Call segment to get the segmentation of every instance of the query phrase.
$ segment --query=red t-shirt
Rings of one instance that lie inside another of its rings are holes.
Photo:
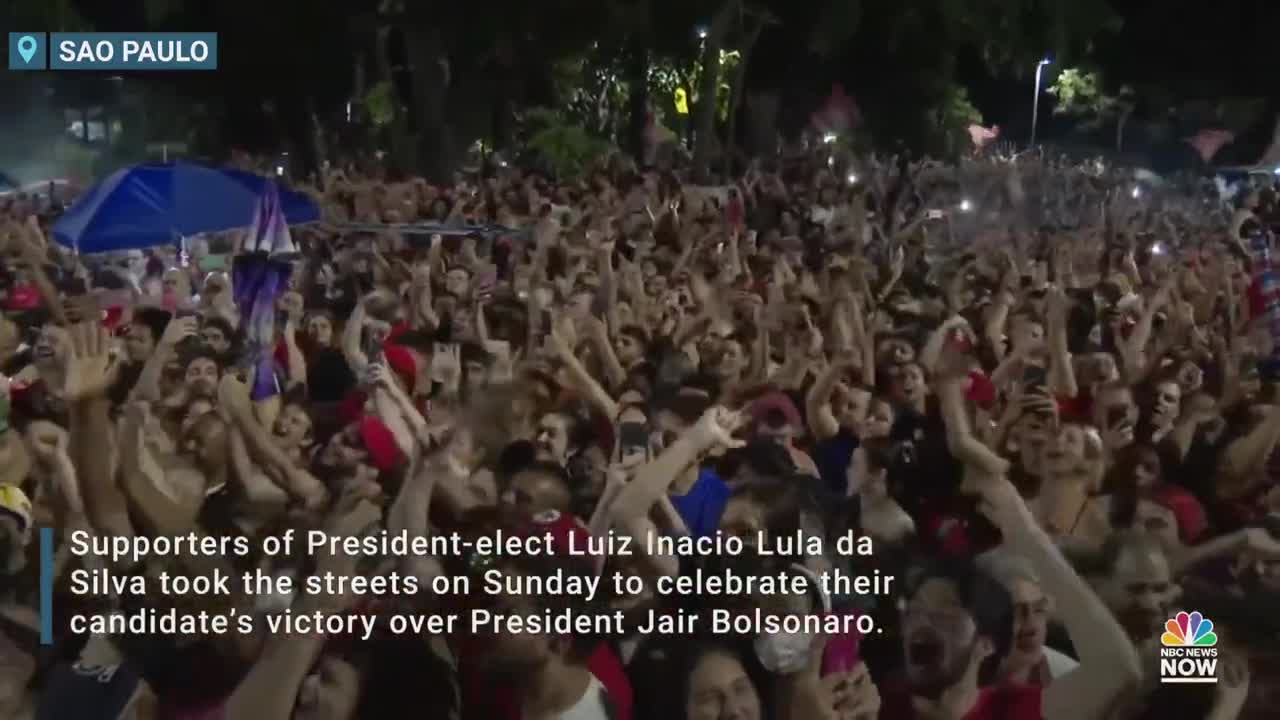
[[[5,309],[15,311],[28,311],[39,307],[42,303],[40,294],[36,286],[31,284],[19,284],[12,287],[9,292],[5,305]]]
[[[997,686],[981,688],[976,705],[960,720],[1043,720],[1041,701],[1044,688],[1037,686]],[[887,693],[883,696],[880,717],[889,720],[915,720],[918,716],[911,702],[911,694],[904,690]]]
[[[1093,399],[1091,391],[1081,388],[1075,397],[1061,396],[1056,397],[1059,415],[1063,421],[1075,422],[1088,424],[1092,422],[1093,404]]]

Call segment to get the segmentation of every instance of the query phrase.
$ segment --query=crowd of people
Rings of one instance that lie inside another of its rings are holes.
[[[1229,210],[1195,191],[1151,188],[1098,166],[1026,158],[946,164],[832,155],[825,146],[758,163],[725,186],[694,185],[680,170],[643,169],[613,157],[572,183],[507,165],[438,185],[367,169],[328,173],[314,188],[327,222],[295,229],[270,347],[254,341],[237,300],[244,249],[235,233],[183,246],[80,257],[50,239],[49,222],[19,197],[5,201],[1,352],[8,389],[0,463],[0,719],[366,719],[937,720],[1269,717],[1274,702],[1280,590],[1280,487],[1272,470],[1280,428],[1280,295],[1271,189],[1241,189]],[[259,538],[312,529],[352,536],[383,530],[423,537],[548,532],[559,544],[592,536],[630,538],[635,552],[591,561],[565,553],[489,560],[510,577],[639,576],[641,594],[431,593],[434,580],[481,574],[484,559],[455,556],[369,559],[339,553],[86,559],[69,552],[72,536]],[[622,612],[627,631],[603,637],[579,633],[274,633],[72,633],[72,613],[135,614],[144,610],[248,614],[445,613],[483,605],[508,614]],[[175,596],[72,592],[71,575],[82,568],[155,579],[161,572],[416,578],[417,592]],[[876,630],[862,636],[644,632],[646,617],[768,608],[776,612],[871,615]],[[1214,622],[1219,659],[1213,684],[1161,684],[1157,659],[1167,619],[1193,609]],[[809,592],[795,597],[657,593],[660,578],[726,572],[806,577]],[[741,557],[650,554],[648,538],[723,536],[747,540]],[[40,527],[54,529],[53,644],[40,644]],[[896,578],[889,594],[825,593],[815,577],[829,570]],[[475,233],[343,230],[344,223],[484,226]],[[762,553],[758,543],[795,536],[823,538],[825,552]],[[871,557],[834,553],[837,537],[871,537]]]

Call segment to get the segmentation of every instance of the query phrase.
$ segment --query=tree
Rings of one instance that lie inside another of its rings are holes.
[[[745,79],[752,51],[766,27],[777,24],[777,18],[770,13],[754,9],[746,14],[748,27],[744,29],[744,39],[730,89],[731,95],[727,110],[727,127],[725,144],[725,161],[724,174],[727,181],[732,169],[735,151],[737,120],[745,87]]]
[[[1011,71],[1020,78],[1034,72],[1035,62],[1049,53],[1059,61],[1086,56],[1096,38],[1119,29],[1119,19],[1106,0],[973,0],[966,2],[931,0],[901,0],[892,4],[864,0],[822,0],[812,17],[806,50],[822,60],[868,71],[843,80],[865,111],[866,125],[879,145],[897,141],[913,149],[942,151],[948,145],[947,130],[935,121],[938,112],[949,116],[948,105],[954,103],[959,58],[975,58],[992,71]]]
[[[1065,68],[1047,90],[1056,100],[1055,114],[1073,115],[1082,119],[1083,128],[1095,129],[1112,120],[1116,122],[1115,147],[1117,152],[1123,150],[1124,129],[1136,106],[1134,90],[1126,84],[1113,94],[1105,92],[1098,74],[1077,68]]]
[[[715,141],[715,118],[721,66],[721,51],[732,23],[741,8],[740,0],[723,0],[703,38],[700,56],[701,73],[698,79],[697,100],[693,109],[692,120],[694,132],[693,173],[702,182],[706,182],[711,156]]]
[[[567,122],[561,114],[544,108],[535,108],[525,113],[525,121],[529,126],[530,135],[527,145],[537,159],[551,174],[564,181],[577,180],[596,161],[612,149],[609,144],[580,126]]]
[[[956,157],[969,147],[972,142],[969,130],[971,125],[981,125],[983,121],[981,113],[970,101],[967,90],[959,86],[952,86],[948,90],[944,99],[934,111],[935,132],[942,142],[943,156]]]

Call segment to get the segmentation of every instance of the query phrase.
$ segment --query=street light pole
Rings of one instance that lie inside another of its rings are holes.
[[[1036,141],[1036,133],[1038,118],[1038,108],[1040,93],[1040,88],[1043,68],[1052,62],[1047,58],[1041,60],[1037,63],[1035,75],[1035,86],[1033,100],[1033,115],[1031,127],[1031,133],[1030,146],[1034,148]]]

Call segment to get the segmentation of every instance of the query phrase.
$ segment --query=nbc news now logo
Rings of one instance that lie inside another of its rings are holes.
[[[1190,613],[1180,612],[1173,618],[1167,620],[1161,637],[1160,664],[1161,683],[1217,683],[1218,651],[1216,647],[1218,639],[1213,629],[1215,624],[1196,610]]]

